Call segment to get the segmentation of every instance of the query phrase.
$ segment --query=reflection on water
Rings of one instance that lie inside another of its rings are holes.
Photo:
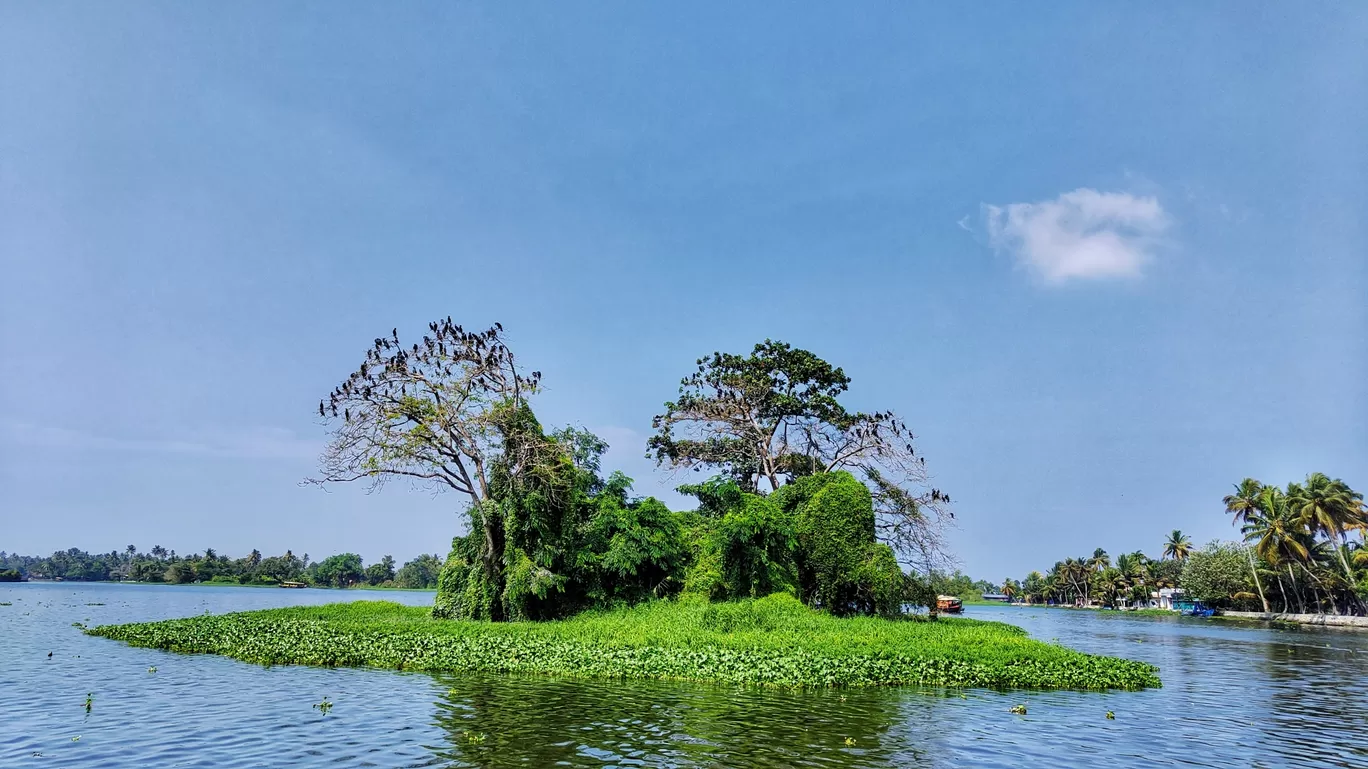
[[[169,654],[84,636],[70,624],[120,622],[343,599],[385,599],[428,604],[431,594],[65,584],[0,585],[0,637],[0,766],[408,767],[609,766],[691,767],[1040,766],[1249,766],[1368,767],[1364,707],[1368,700],[1368,632],[1333,629],[1286,629],[1182,618],[1139,618],[1079,611],[972,606],[969,615],[1018,623],[1041,640],[1055,639],[1086,651],[1140,658],[1160,666],[1164,689],[1130,693],[1014,692],[895,689],[775,691],[661,682],[586,681],[488,676],[433,676],[385,671],[257,667],[220,658]],[[336,705],[326,716],[311,707],[325,695]],[[1018,703],[1028,706],[1025,717],[1007,712]],[[90,714],[82,707],[88,692],[94,697]]]
[[[678,685],[667,683],[552,680],[529,678],[443,676],[439,681],[449,688],[437,711],[437,723],[446,731],[452,750],[441,754],[459,763],[477,766],[585,766],[652,765],[675,766],[882,766],[897,758],[914,758],[914,754],[898,757],[885,733],[899,721],[900,701],[907,695],[887,690],[851,695],[829,690],[812,693]]]

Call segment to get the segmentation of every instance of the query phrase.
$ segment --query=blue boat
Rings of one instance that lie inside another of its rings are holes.
[[[1173,608],[1182,615],[1198,617],[1210,617],[1214,615],[1214,609],[1205,605],[1201,600],[1180,598],[1173,601]]]

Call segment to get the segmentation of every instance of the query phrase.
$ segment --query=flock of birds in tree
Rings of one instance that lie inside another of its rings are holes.
[[[407,398],[409,383],[428,382],[428,376],[417,366],[428,366],[430,374],[447,378],[463,364],[469,364],[473,369],[472,387],[494,387],[511,382],[515,391],[526,386],[535,387],[542,374],[536,370],[527,377],[519,376],[513,368],[513,355],[500,338],[504,328],[499,322],[483,332],[467,332],[449,317],[427,324],[432,335],[424,335],[421,342],[406,348],[399,343],[397,328],[392,329],[390,337],[377,337],[358,370],[331,392],[327,401],[319,401],[319,417],[341,417],[350,424],[351,414],[345,402],[356,399],[372,404],[376,395],[394,398],[394,384],[398,384],[398,399]],[[439,405],[442,397],[439,387],[431,390]]]

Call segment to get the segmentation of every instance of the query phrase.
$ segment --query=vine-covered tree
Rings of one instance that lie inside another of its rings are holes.
[[[697,361],[697,370],[682,379],[678,395],[653,422],[654,435],[648,440],[648,457],[666,467],[699,470],[711,467],[731,477],[746,491],[757,492],[763,481],[773,492],[794,478],[846,469],[863,477],[873,493],[878,537],[892,546],[905,564],[926,575],[951,564],[943,535],[950,498],[930,485],[924,458],[916,454],[910,429],[891,410],[868,413],[847,410],[838,400],[851,383],[844,371],[810,352],[782,342],[767,340],[756,345],[749,356],[718,352]]]
[[[506,483],[515,483],[540,455],[537,443],[518,440],[526,421],[526,399],[539,388],[540,372],[521,373],[499,323],[484,331],[467,331],[448,318],[430,323],[421,341],[405,346],[394,328],[388,337],[376,337],[358,368],[318,404],[318,413],[333,434],[321,458],[321,473],[308,481],[318,485],[366,480],[373,491],[394,478],[406,478],[435,491],[456,491],[470,499],[471,529],[483,533],[476,556],[490,584],[501,584],[504,565],[505,529],[499,505],[489,505],[496,470],[502,472]]]

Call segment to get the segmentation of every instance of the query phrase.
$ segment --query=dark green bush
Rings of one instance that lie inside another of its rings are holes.
[[[812,605],[823,607],[838,615],[856,612],[862,576],[871,573],[864,567],[875,541],[873,502],[868,488],[848,473],[838,472],[822,477],[814,475],[811,484],[822,483],[811,497],[797,506],[795,520],[797,550],[796,557],[805,601]],[[865,586],[867,592],[872,591],[872,586]]]
[[[720,561],[721,580],[728,598],[762,597],[775,592],[793,592],[797,586],[797,576],[793,562],[793,536],[790,520],[772,501],[757,495],[745,494],[737,507],[729,511],[713,524],[713,539]]]

